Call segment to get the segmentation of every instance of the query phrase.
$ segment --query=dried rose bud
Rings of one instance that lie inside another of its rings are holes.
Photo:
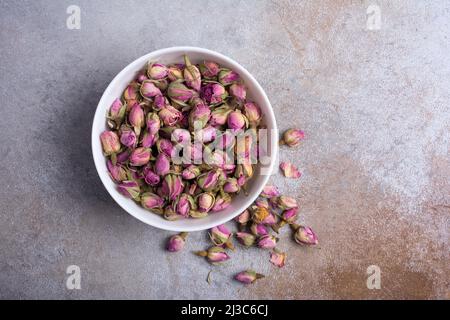
[[[235,176],[238,180],[239,183],[239,179],[243,177],[247,178],[251,178],[252,177],[254,172],[253,170],[253,166],[250,164],[241,164],[236,167]],[[246,181],[245,179],[244,181]]]
[[[153,105],[153,109],[156,111],[160,111],[162,109],[167,105],[169,104],[168,100],[162,95],[158,95],[154,97]]]
[[[156,113],[152,113],[152,112],[147,114],[146,122],[147,130],[150,134],[157,134],[161,127],[161,121],[159,117]]]
[[[159,184],[160,180],[160,176],[158,175],[154,172],[148,167],[145,167],[143,171],[144,180],[147,184],[151,186],[155,186]]]
[[[227,193],[236,193],[240,191],[240,186],[239,186],[236,178],[228,178],[226,182],[223,187],[224,191]]]
[[[124,91],[123,96],[126,102],[129,104],[132,102],[136,101],[138,96],[138,85],[135,83],[130,83]]]
[[[260,238],[257,243],[259,248],[266,249],[274,249],[279,239],[274,236],[269,234],[267,235],[265,235]]]
[[[147,74],[151,79],[158,80],[166,78],[168,76],[169,72],[168,68],[164,65],[159,63],[153,63],[148,65]]]
[[[269,234],[269,233],[266,226],[261,223],[257,224],[258,223],[253,223],[250,227],[250,231],[256,236],[264,236]]]
[[[170,158],[174,155],[175,150],[173,145],[171,141],[167,139],[159,139],[156,144],[157,145],[157,149],[159,153],[163,153]]]
[[[151,134],[148,132],[144,132],[141,139],[141,146],[147,148],[151,148],[155,143],[158,139],[158,134]]]
[[[230,96],[231,96],[240,102],[244,101],[246,98],[246,89],[244,85],[240,84],[232,84],[229,89]]]
[[[248,247],[253,246],[255,243],[256,239],[255,235],[245,232],[237,232],[236,235],[236,237],[241,244]]]
[[[125,151],[118,154],[117,155],[117,163],[119,163],[123,164],[128,161],[130,153],[131,153],[130,150],[126,149],[128,150],[125,150]]]
[[[201,86],[201,74],[199,70],[196,66],[191,63],[187,55],[184,55],[185,66],[184,73],[184,79],[187,86],[195,90],[195,91],[199,91]]]
[[[132,151],[131,155],[130,156],[130,164],[133,166],[141,166],[145,165],[150,161],[151,155],[151,150],[148,148],[141,147]]]
[[[227,69],[223,69],[219,72],[218,77],[218,79],[221,84],[225,86],[226,86],[238,81],[239,79],[239,74],[231,70]]]
[[[212,170],[203,174],[198,177],[197,182],[199,187],[206,191],[210,191],[216,188],[218,184],[220,175],[221,174],[219,170]]]
[[[252,220],[256,223],[262,223],[270,214],[270,213],[267,208],[263,207],[255,207],[253,211],[252,218]]]
[[[140,90],[141,95],[145,98],[146,98],[150,99],[155,97],[156,96],[161,95],[161,93],[160,89],[156,86],[154,82],[150,80],[147,80],[142,83]]]
[[[179,128],[172,131],[171,140],[175,143],[186,144],[186,142],[190,142],[191,140],[191,135],[189,131],[190,130],[183,129],[179,129]]]
[[[283,211],[281,215],[282,220],[288,223],[293,223],[296,219],[298,215],[298,209],[296,206],[295,208],[291,208]]]
[[[245,210],[239,215],[234,220],[240,224],[245,224],[250,221],[251,217],[249,210]]]
[[[162,185],[163,193],[167,195],[169,199],[173,201],[179,196],[183,189],[183,183],[181,178],[179,175],[169,174],[163,179]]]
[[[136,78],[136,81],[141,84],[146,80],[148,80],[148,78],[146,74],[147,73],[141,72],[140,71]]]
[[[110,108],[109,117],[111,119],[115,121],[121,122],[124,118],[126,109],[126,106],[122,104],[121,100],[119,99],[115,99]]]
[[[232,132],[228,131],[225,132],[220,135],[222,136],[217,137],[216,142],[216,148],[220,150],[227,150],[235,146],[236,141],[235,136]]]
[[[197,196],[198,207],[198,211],[204,213],[206,213],[210,211],[214,205],[215,201],[215,197],[214,194],[207,192],[206,193],[202,193]]]
[[[127,129],[122,131],[120,138],[121,143],[126,146],[131,148],[135,146],[137,142],[137,137],[135,133],[135,132],[130,129]]]
[[[251,270],[247,270],[237,274],[234,278],[238,281],[244,284],[249,284],[253,283],[257,280],[265,277],[264,276],[264,275],[254,272],[256,271]]]
[[[281,195],[283,196],[278,197],[276,201],[278,208],[285,210],[298,207],[297,202],[294,198]]]
[[[168,105],[164,107],[164,108],[160,110],[158,115],[165,125],[171,127],[175,126],[182,118],[182,113],[178,110],[172,106]]]
[[[185,244],[185,241],[187,237],[188,233],[184,232],[181,233],[176,235],[171,236],[168,241],[167,243],[167,247],[166,247],[169,252],[176,252],[180,251],[184,248]]]
[[[270,198],[277,197],[281,194],[276,186],[266,185],[263,190],[261,194],[259,195],[266,198]]]
[[[217,135],[217,129],[211,126],[208,126],[204,128],[200,130],[199,130],[194,134],[196,134],[195,138],[200,142],[204,143],[208,143],[215,140]]]
[[[224,210],[230,206],[231,204],[231,197],[227,194],[223,194],[225,195],[220,195],[216,197],[216,200],[214,205],[212,209],[211,210],[212,212],[216,212]]]
[[[206,251],[199,251],[194,253],[199,256],[206,257],[208,261],[212,264],[218,264],[230,259],[229,255],[226,253],[224,248],[216,246],[210,248]]]
[[[210,230],[210,234],[209,235],[211,240],[215,246],[226,246],[227,248],[234,249],[234,247],[231,240],[232,236],[232,234],[230,230],[224,225],[221,225],[214,227]]]
[[[236,131],[243,129],[247,125],[247,121],[245,116],[238,110],[237,110],[230,113],[227,119],[227,124],[229,129]]]
[[[252,102],[248,102],[244,104],[244,113],[250,123],[251,124],[255,126],[258,125],[262,117],[261,109],[260,108],[256,103]]]
[[[173,65],[168,67],[168,76],[169,80],[173,82],[184,78],[183,76],[183,72],[181,67],[176,65]]]
[[[213,126],[221,126],[226,124],[228,119],[229,114],[233,111],[228,105],[224,105],[214,109],[211,114],[210,123]]]
[[[274,214],[270,213],[269,214],[262,222],[263,224],[268,225],[273,225],[277,223],[277,220]]]
[[[228,97],[228,93],[222,85],[218,83],[209,83],[201,88],[200,96],[203,98],[208,105],[216,105],[221,103]]]
[[[176,81],[171,83],[170,82],[167,92],[168,95],[172,100],[181,105],[183,105],[189,100],[193,97],[193,91],[188,88],[179,80]]]
[[[284,176],[288,178],[292,178],[296,179],[300,177],[301,175],[301,174],[297,168],[296,166],[289,162],[281,162],[280,164],[280,168],[283,172]]]
[[[118,191],[127,198],[136,199],[139,197],[140,192],[140,188],[137,182],[135,181],[124,181],[118,185]]]
[[[317,245],[318,243],[318,238],[310,227],[298,225],[296,224],[291,224],[291,228],[295,231],[294,238],[297,243],[303,245]]]
[[[107,166],[109,173],[111,177],[114,181],[119,182],[123,181],[127,179],[127,173],[126,169],[122,166],[117,164],[115,166],[110,159],[107,162]]]
[[[201,73],[204,77],[209,79],[213,78],[217,76],[220,70],[220,66],[217,63],[209,61],[204,61],[204,63],[202,64],[200,64],[200,69]]]
[[[256,207],[262,207],[268,209],[269,209],[269,204],[267,199],[265,198],[258,198],[255,202]]]
[[[100,136],[104,154],[107,155],[111,155],[120,151],[120,147],[121,149],[119,138],[116,132],[110,131],[104,131]]]
[[[128,119],[129,123],[135,128],[135,131],[139,136],[140,130],[144,125],[145,123],[145,118],[143,109],[140,105],[136,104],[131,110],[129,114]]]
[[[146,192],[141,195],[141,203],[144,208],[150,210],[156,208],[160,208],[164,205],[164,201],[162,198],[155,194],[150,192]]]
[[[194,165],[191,165],[189,166],[183,170],[182,175],[183,179],[187,180],[191,180],[194,179],[199,176],[201,172],[199,167],[198,167]]]
[[[155,168],[155,173],[160,176],[164,176],[168,174],[170,170],[170,160],[165,153],[160,153],[156,158],[155,165],[154,170]]]
[[[189,114],[189,125],[193,128],[200,129],[205,127],[209,120],[211,115],[211,112],[209,107],[202,103],[197,103],[192,109]]]
[[[304,139],[305,135],[303,131],[298,129],[289,129],[283,134],[283,138],[280,142],[281,144],[285,144],[291,147],[297,146],[300,142]]]
[[[270,261],[273,265],[278,267],[280,268],[284,267],[287,254],[275,249],[274,250],[274,251],[270,253]]]
[[[188,217],[191,210],[195,210],[196,206],[193,197],[185,193],[182,193],[180,197],[176,203],[176,213],[186,218]]]

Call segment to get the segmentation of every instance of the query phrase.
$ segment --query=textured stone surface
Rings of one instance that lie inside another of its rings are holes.
[[[1,102],[0,229],[0,298],[158,298],[162,299],[215,298],[449,298],[450,126],[450,40],[450,7],[447,1],[377,1],[381,9],[381,30],[366,30],[366,10],[372,1],[155,1],[78,1],[1,1],[0,6],[0,98]],[[308,138],[299,149],[281,149],[280,158],[292,160],[304,173],[300,181],[286,180],[278,173],[271,178],[284,192],[296,196],[302,207],[301,220],[314,228],[320,237],[318,248],[299,248],[289,240],[290,233],[285,230],[280,247],[289,253],[286,268],[278,271],[268,262],[268,253],[256,250],[234,251],[232,263],[212,268],[189,251],[206,246],[206,233],[192,233],[185,252],[168,255],[162,248],[169,233],[144,225],[120,209],[107,194],[96,174],[90,151],[91,121],[99,98],[113,76],[132,60],[152,50],[175,45],[191,45],[209,48],[231,56],[253,73],[265,89],[275,109],[280,130],[298,126],[305,130]],[[243,287],[229,279],[244,267],[252,267],[268,277],[253,286]],[[67,265],[80,265],[82,275],[81,290],[68,291],[65,286]],[[377,264],[382,271],[381,290],[368,290],[366,286],[366,268]],[[66,9],[71,3],[81,7],[81,30],[67,30]],[[209,286],[205,278],[211,269],[213,282]]]

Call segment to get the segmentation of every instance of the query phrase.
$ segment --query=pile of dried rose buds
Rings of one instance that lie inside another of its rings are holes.
[[[209,212],[217,212],[230,206],[232,196],[244,190],[247,182],[252,176],[255,162],[249,160],[249,149],[258,142],[251,138],[239,139],[244,130],[250,128],[256,131],[261,127],[261,110],[257,104],[247,100],[245,86],[235,71],[220,67],[216,62],[207,61],[195,66],[186,55],[183,64],[166,65],[159,63],[149,63],[147,69],[141,72],[126,88],[121,99],[116,99],[111,106],[107,119],[108,130],[104,131],[100,136],[104,154],[107,158],[107,167],[111,177],[118,185],[118,189],[124,196],[133,199],[145,208],[170,220],[185,218],[201,218],[207,216]]]

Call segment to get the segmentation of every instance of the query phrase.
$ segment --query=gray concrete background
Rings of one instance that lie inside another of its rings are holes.
[[[127,1],[0,1],[0,99],[1,103],[0,228],[0,298],[78,299],[83,298],[193,299],[202,298],[326,298],[432,298],[449,299],[449,253],[450,163],[449,159],[450,99],[450,4],[445,1]],[[300,148],[281,150],[280,158],[296,163],[304,174],[300,181],[285,180],[277,173],[272,179],[285,193],[296,197],[302,206],[301,220],[315,229],[321,241],[318,248],[300,248],[290,241],[288,232],[283,233],[280,247],[289,253],[285,269],[277,270],[268,263],[268,253],[257,250],[236,250],[229,264],[213,268],[190,252],[204,247],[207,242],[206,233],[191,234],[186,250],[178,254],[167,254],[162,248],[169,233],[144,225],[120,209],[105,191],[95,171],[90,150],[91,123],[98,100],[111,79],[130,61],[153,50],[176,45],[194,45],[216,50],[232,57],[254,74],[266,91],[274,106],[280,130],[298,126],[306,131],[308,138]],[[244,287],[230,280],[233,274],[249,266],[265,274],[267,278],[252,286]],[[381,30],[371,31],[366,28],[366,9],[371,4],[378,4],[381,10]],[[81,267],[81,290],[66,290],[66,267],[73,264]],[[382,273],[381,290],[368,290],[366,286],[366,268],[371,265],[379,266]],[[66,8],[73,3],[81,8],[81,30],[68,30]],[[213,282],[209,286],[205,278],[211,269]]]

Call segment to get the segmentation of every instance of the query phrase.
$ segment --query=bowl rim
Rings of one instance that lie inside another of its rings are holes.
[[[91,138],[91,149],[94,162],[97,173],[105,189],[117,204],[130,215],[146,224],[162,230],[181,232],[181,231],[192,232],[206,230],[225,223],[238,216],[241,212],[237,210],[231,214],[226,215],[210,222],[206,222],[202,225],[187,225],[186,228],[182,228],[168,224],[160,224],[154,221],[149,221],[145,220],[127,208],[121,202],[111,191],[106,179],[111,179],[108,174],[101,174],[98,160],[95,155],[102,150],[95,149],[95,140],[100,139],[95,132],[98,117],[105,117],[100,107],[105,104],[115,84],[121,77],[137,67],[149,61],[150,57],[161,56],[173,53],[184,53],[195,52],[201,54],[207,54],[212,56],[216,56],[235,67],[250,80],[262,96],[263,101],[268,107],[268,114],[264,113],[266,117],[270,117],[273,124],[271,139],[271,161],[267,169],[267,174],[263,176],[263,181],[256,189],[257,192],[248,195],[243,207],[248,208],[256,199],[262,191],[274,170],[279,149],[278,140],[279,134],[274,111],[266,93],[254,76],[245,68],[233,59],[218,52],[200,47],[190,46],[175,46],[156,50],[146,54],[136,59],[123,68],[112,80],[105,89],[97,105],[92,123]],[[154,214],[150,210],[149,214]]]

